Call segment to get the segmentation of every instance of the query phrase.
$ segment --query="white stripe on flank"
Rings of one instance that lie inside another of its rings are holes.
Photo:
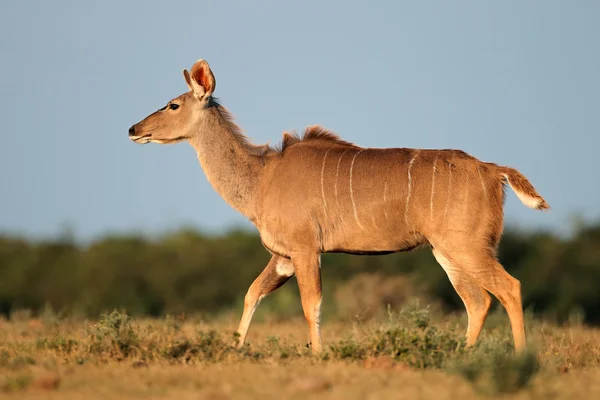
[[[386,175],[386,180],[384,184],[383,198],[384,202],[384,206],[385,208],[385,204],[387,201],[386,195],[387,193],[387,177]],[[388,209],[384,208],[384,215],[385,215],[387,221],[388,215],[387,210]]]
[[[453,154],[451,159],[449,163],[448,164],[449,170],[449,174],[448,191],[445,205],[444,214],[444,219],[446,218],[448,207],[451,192],[452,184],[452,168],[453,164],[452,164],[455,155]]]
[[[412,191],[412,184],[411,169],[414,162],[416,158],[419,153],[418,149],[415,154],[409,163],[408,170],[408,190],[406,202],[405,207],[405,221],[408,225],[408,218],[409,204]]]
[[[462,201],[463,213],[468,215],[469,211],[468,203],[469,191],[470,183],[467,175],[465,182],[465,188],[463,197]]]
[[[324,173],[325,163],[327,156],[327,155],[331,149],[331,148],[326,151],[326,152],[323,159],[321,173],[321,184],[322,196],[324,212],[326,221],[329,222],[327,214],[327,206],[325,197],[324,186]]]
[[[433,202],[435,190],[435,176],[437,171],[436,169],[436,165],[438,157],[437,153],[433,163],[432,182],[431,192],[430,205],[430,219],[433,219]]]
[[[386,196],[387,190],[387,179],[384,184],[383,199],[385,204],[386,201],[387,202]]]
[[[378,227],[375,220],[375,217],[372,213],[371,217],[373,225],[375,228],[379,228]]]
[[[485,200],[486,198],[487,200],[487,190],[485,186],[485,182],[484,181],[479,167],[478,166],[477,170],[481,184],[483,191]]]
[[[336,174],[334,189],[339,218],[344,223],[343,214],[340,209],[338,195],[338,189],[337,184],[338,180],[340,163],[342,159],[342,158],[349,149],[346,149],[340,156],[337,163]]]
[[[353,195],[352,177],[353,171],[353,167],[356,157],[365,149],[362,149],[355,154],[352,160],[350,168],[350,174],[349,183],[350,195],[354,213],[355,219],[359,227],[364,230],[365,229],[360,222],[357,215],[357,211]]]

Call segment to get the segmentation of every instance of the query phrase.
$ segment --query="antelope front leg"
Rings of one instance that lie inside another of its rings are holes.
[[[291,257],[293,262],[300,293],[304,315],[309,327],[311,345],[313,354],[319,354],[322,350],[322,343],[320,329],[320,321],[322,297],[320,262],[320,255],[316,253],[312,254],[305,254]]]
[[[288,279],[294,275],[294,269],[291,260],[273,254],[271,259],[263,271],[254,281],[249,288],[245,297],[243,314],[240,321],[238,329],[239,338],[238,347],[243,347],[251,320],[258,305],[263,298],[283,285]]]

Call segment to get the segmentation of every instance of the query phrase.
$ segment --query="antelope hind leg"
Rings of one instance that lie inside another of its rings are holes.
[[[480,334],[492,302],[491,298],[487,291],[480,286],[466,273],[459,266],[455,265],[438,250],[433,248],[433,254],[448,276],[451,283],[459,296],[463,302],[466,309],[468,320],[468,325],[466,335],[466,345],[471,346],[475,344]]]
[[[494,255],[490,253],[489,249],[479,249],[473,248],[467,252],[461,253],[455,252],[453,253],[443,249],[444,255],[448,253],[448,259],[458,268],[472,278],[475,283],[495,296],[506,310],[510,321],[515,350],[519,352],[525,349],[526,342],[521,293],[521,285],[519,281],[508,273],[498,261]]]

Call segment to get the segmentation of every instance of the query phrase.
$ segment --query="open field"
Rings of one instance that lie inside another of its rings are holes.
[[[502,394],[509,398],[598,398],[600,394],[600,331],[575,324],[559,327],[529,318],[527,324],[531,351],[521,357],[513,355],[507,317],[501,310],[490,315],[478,346],[473,349],[463,349],[462,339],[466,322],[464,316],[442,316],[414,307],[370,321],[324,321],[323,330],[326,352],[322,357],[312,357],[306,348],[307,334],[304,319],[294,317],[283,322],[261,317],[251,326],[248,345],[240,350],[234,349],[237,315],[226,315],[207,321],[198,316],[178,316],[155,319],[131,319],[126,314],[114,312],[94,321],[45,315],[35,318],[16,313],[10,321],[0,321],[0,397],[31,399],[130,399],[230,399],[275,398],[372,399],[397,398],[426,399],[477,399]]]

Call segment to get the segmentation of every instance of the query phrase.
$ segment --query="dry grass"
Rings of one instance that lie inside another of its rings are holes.
[[[224,316],[217,320],[206,321],[199,317],[170,317],[162,319],[131,319],[121,313],[113,313],[96,322],[45,315],[36,320],[23,315],[10,321],[0,321],[0,397],[27,399],[94,399],[98,398],[195,399],[313,398],[318,399],[450,398],[473,399],[499,395],[514,399],[581,398],[600,398],[600,336],[597,330],[576,325],[559,327],[531,319],[527,321],[531,352],[519,357],[512,354],[509,328],[505,313],[490,315],[479,346],[466,350],[462,345],[465,324],[464,317],[430,316],[426,309],[407,309],[386,319],[359,322],[323,321],[323,331],[327,352],[321,357],[312,357],[306,348],[307,332],[305,322],[299,318],[285,322],[257,321],[252,325],[247,346],[239,351],[234,348],[237,315]]]

